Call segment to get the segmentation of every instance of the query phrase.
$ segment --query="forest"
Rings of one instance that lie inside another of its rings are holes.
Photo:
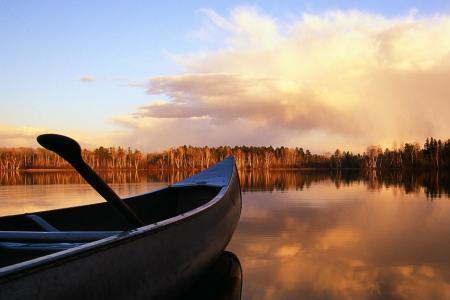
[[[117,147],[102,147],[92,150],[82,149],[82,155],[86,162],[94,169],[120,169],[135,170],[158,169],[197,170],[206,168],[230,155],[234,155],[238,169],[296,169],[311,168],[336,169],[450,169],[450,138],[444,141],[432,138],[427,138],[423,146],[417,143],[406,143],[398,147],[383,150],[380,146],[370,145],[363,154],[357,154],[337,149],[334,153],[314,154],[302,148],[238,146],[202,147],[182,146],[155,153],[146,153],[128,148]],[[69,169],[70,165],[55,154],[42,148],[0,148],[0,172],[36,169]]]

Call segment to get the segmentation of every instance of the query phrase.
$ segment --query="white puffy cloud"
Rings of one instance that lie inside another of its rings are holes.
[[[207,26],[199,30],[203,36],[210,34],[209,39],[218,38],[219,49],[176,55],[176,61],[184,66],[186,72],[176,75],[151,78],[147,90],[149,94],[161,94],[166,100],[155,100],[140,107],[132,116],[122,117],[121,121],[141,135],[149,137],[156,148],[180,144],[276,144],[309,146],[318,151],[331,150],[336,147],[363,150],[370,142],[390,147],[394,141],[421,141],[428,136],[447,137],[450,126],[450,86],[447,82],[450,74],[450,15],[422,16],[413,11],[403,16],[392,18],[361,11],[332,11],[321,14],[306,14],[287,20],[277,20],[253,8],[243,7],[234,10],[229,17],[222,16],[211,10],[203,10]],[[147,123],[159,124],[148,127],[137,125]]]

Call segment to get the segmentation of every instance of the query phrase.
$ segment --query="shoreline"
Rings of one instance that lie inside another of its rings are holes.
[[[251,168],[237,169],[240,171],[258,171],[262,172],[269,171],[337,171],[404,171],[411,172],[421,171],[419,172],[428,171],[446,171],[446,169],[424,168],[386,168],[376,169],[354,168],[339,168],[341,169],[334,168],[312,167],[307,167],[303,168],[298,168]],[[104,168],[102,169],[94,169],[94,171],[103,172],[152,172],[156,171],[171,172],[179,171],[177,172],[190,172],[194,171],[199,172],[203,169],[193,168],[162,168],[140,169],[134,169]],[[71,168],[63,168],[59,169],[51,168],[45,168],[41,169],[36,169],[0,170],[0,174],[3,173],[37,173],[76,172],[76,170]]]

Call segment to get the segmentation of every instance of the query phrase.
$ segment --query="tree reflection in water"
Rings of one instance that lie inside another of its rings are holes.
[[[270,191],[281,191],[291,189],[301,190],[310,187],[312,183],[331,181],[338,188],[355,184],[364,183],[368,190],[379,190],[384,188],[399,187],[407,193],[417,193],[423,190],[428,198],[437,198],[450,195],[450,173],[433,171],[399,171],[389,170],[385,171],[373,170],[349,170],[345,171],[333,170],[262,170],[240,170],[242,191],[255,191],[259,190]],[[86,182],[76,172],[68,171],[58,171],[52,172],[45,171],[41,172],[6,172],[0,173],[0,185],[41,185],[64,184],[82,184]],[[124,171],[118,170],[114,171],[102,171],[98,173],[110,184],[119,184],[149,182],[161,182],[170,184],[184,179],[195,174],[196,170],[161,170],[148,172]]]

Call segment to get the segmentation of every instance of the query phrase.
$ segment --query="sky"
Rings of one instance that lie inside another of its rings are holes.
[[[337,149],[362,151],[371,144],[389,147],[406,142],[422,142],[427,137],[448,138],[450,103],[450,1],[251,1],[12,1],[0,0],[0,147],[38,146],[34,138],[41,133],[51,132],[69,135],[79,140],[84,147],[122,145],[149,151],[156,151],[177,145],[248,145],[304,147],[320,153]]]

